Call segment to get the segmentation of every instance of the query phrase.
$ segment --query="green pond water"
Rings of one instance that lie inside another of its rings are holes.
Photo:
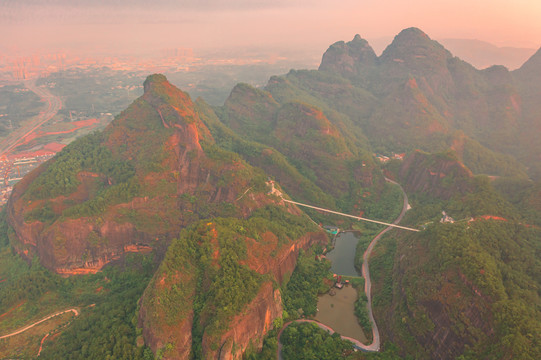
[[[353,232],[345,232],[339,234],[336,238],[334,249],[325,256],[332,262],[331,271],[334,273],[339,275],[354,276],[361,276],[356,270],[354,266],[355,251],[358,239]]]

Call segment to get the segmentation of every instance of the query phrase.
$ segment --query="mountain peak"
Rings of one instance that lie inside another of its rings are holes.
[[[369,66],[373,66],[376,62],[377,57],[374,51],[367,41],[357,34],[352,41],[346,43],[342,41],[337,42],[330,46],[328,50],[324,53],[319,70],[336,72],[346,77],[353,75],[359,75],[363,68]]]
[[[198,118],[194,111],[194,105],[188,93],[181,90],[171,84],[163,74],[154,74],[147,77],[144,83],[144,93],[142,98],[155,108],[159,114],[164,124],[172,121],[171,125],[174,123],[179,124],[196,122],[199,123]]]
[[[381,56],[382,61],[400,59],[403,57],[414,59],[418,59],[430,56],[431,57],[447,58],[453,56],[442,45],[435,41],[430,39],[430,37],[420,29],[412,27],[403,30],[395,37],[393,41],[384,51]]]
[[[411,27],[409,28],[404,29],[394,38],[396,39],[401,38],[418,39],[422,39],[431,40],[427,34],[420,29],[415,27]]]
[[[395,37],[393,41],[383,52],[379,59],[382,64],[391,64],[404,66],[411,71],[422,73],[426,73],[428,69],[431,73],[444,71],[447,66],[447,61],[452,57],[451,53],[436,41],[430,39],[424,32],[417,28],[412,27],[403,30]]]
[[[163,74],[152,74],[147,77],[143,84],[144,90],[144,95],[145,99],[153,99],[154,101],[162,101],[168,103],[179,103],[177,102],[193,104],[188,94],[172,85]]]
[[[356,50],[359,55],[365,55],[362,57],[366,60],[371,60],[372,58],[372,54],[376,55],[375,54],[372,48],[369,44],[367,40],[363,39],[359,34],[356,34],[353,39],[353,40],[345,44],[351,48],[349,49]]]
[[[151,91],[157,86],[168,84],[169,84],[167,78],[162,74],[152,74],[147,77],[143,85],[145,94],[146,93],[150,91]]]

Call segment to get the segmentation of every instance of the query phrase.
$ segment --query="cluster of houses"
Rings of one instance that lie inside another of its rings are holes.
[[[38,166],[43,162],[51,158],[55,153],[51,153],[49,154],[45,154],[33,156],[16,156],[10,157],[4,156],[0,157],[0,207],[6,203],[12,191],[14,184],[21,180],[23,176]]]
[[[382,163],[386,163],[392,159],[398,160],[400,161],[404,160],[404,158],[406,154],[404,153],[393,153],[390,157],[385,155],[375,153],[374,156],[377,159]]]

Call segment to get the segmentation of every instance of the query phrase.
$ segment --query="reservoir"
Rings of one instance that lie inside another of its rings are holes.
[[[367,339],[362,328],[359,324],[357,318],[354,313],[354,305],[357,300],[358,296],[357,290],[351,286],[345,286],[340,289],[333,288],[329,293],[319,296],[318,301],[318,311],[315,319],[320,322],[330,327],[335,331],[342,335],[356,339],[364,343]],[[331,261],[331,271],[336,274],[341,275],[359,277],[354,265],[355,252],[358,239],[353,232],[344,232],[338,234],[335,240],[334,249],[326,255],[327,259]]]
[[[319,296],[318,303],[318,311],[315,319],[320,322],[330,327],[340,335],[350,337],[366,344],[367,338],[354,313],[354,304],[358,297],[357,290],[349,285],[340,289],[335,289],[336,293],[335,295],[326,294]]]
[[[361,276],[356,270],[354,266],[354,262],[356,247],[358,239],[353,232],[344,232],[338,234],[336,238],[333,250],[326,254],[327,259],[332,262],[331,270],[334,274],[349,276]]]

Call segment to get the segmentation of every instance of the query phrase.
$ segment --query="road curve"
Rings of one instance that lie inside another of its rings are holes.
[[[77,317],[79,314],[79,310],[75,308],[71,308],[73,309],[69,309],[52,314],[42,319],[16,331],[6,335],[0,336],[0,339],[2,339],[17,335],[39,324],[59,315],[69,312],[73,312]]]
[[[363,255],[362,275],[365,280],[365,293],[367,297],[367,303],[368,313],[372,328],[373,342],[368,345],[363,344],[359,341],[354,339],[342,336],[342,338],[351,341],[356,349],[372,352],[376,352],[380,350],[380,336],[374,316],[372,308],[371,283],[369,268],[369,258],[374,248],[381,237],[387,232],[393,228],[393,226],[388,226],[375,236],[370,243]],[[334,330],[325,325],[313,320],[300,319],[291,321],[285,324],[284,325],[278,334],[278,339],[277,359],[282,360],[280,337],[284,329],[292,323],[295,322],[311,322],[315,323],[321,328],[328,331],[330,334],[334,333]],[[403,206],[401,212],[398,217],[394,220],[392,224],[396,225],[402,220],[408,208],[408,198],[401,185],[391,179],[385,178],[386,181],[399,187],[403,194]]]
[[[278,334],[277,339],[278,342],[277,357],[278,360],[283,360],[281,353],[282,344],[280,342],[280,337],[284,329],[290,325],[295,322],[299,323],[304,322],[314,323],[315,324],[322,329],[326,331],[331,335],[335,333],[334,329],[326,325],[315,320],[305,319],[298,319],[290,321],[284,325]],[[358,340],[345,336],[341,336],[342,339],[347,340],[353,343],[354,347],[359,350],[364,350],[364,345]]]
[[[363,255],[362,274],[365,280],[365,293],[367,297],[367,305],[369,318],[372,326],[373,341],[372,344],[363,346],[363,350],[372,352],[380,350],[380,337],[379,332],[373,313],[372,306],[371,285],[371,281],[369,267],[369,258],[375,246],[381,237],[393,227],[389,226],[376,235],[371,242]],[[387,178],[385,178],[386,181],[399,186],[399,187],[403,194],[403,207],[400,214],[393,222],[393,224],[398,224],[404,216],[408,208],[408,198],[402,187],[398,183]]]

